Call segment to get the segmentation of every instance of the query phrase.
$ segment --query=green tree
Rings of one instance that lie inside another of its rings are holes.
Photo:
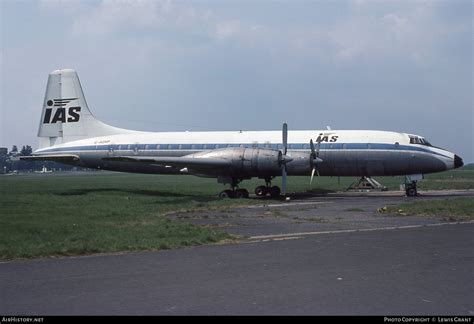
[[[28,145],[24,146],[23,146],[20,152],[20,156],[30,156],[32,153],[32,147]]]

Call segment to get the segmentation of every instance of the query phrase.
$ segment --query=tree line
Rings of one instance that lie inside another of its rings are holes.
[[[10,151],[6,148],[0,148],[0,173],[8,173],[20,171],[25,172],[41,171],[44,167],[49,170],[60,171],[69,171],[73,170],[84,169],[83,168],[62,164],[56,162],[50,161],[24,161],[20,160],[20,156],[31,156],[33,151],[31,145],[23,145],[20,150],[19,150],[17,145],[13,145]]]

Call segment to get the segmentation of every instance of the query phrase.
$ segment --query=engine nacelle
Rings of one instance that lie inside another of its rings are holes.
[[[286,167],[288,175],[303,175],[310,174],[311,170],[311,161],[310,163],[311,154],[306,152],[288,152],[288,156],[292,158],[292,161],[289,163],[287,163]]]
[[[205,173],[208,174],[218,175],[223,173],[227,175],[230,173],[240,177],[264,177],[277,176],[281,174],[281,157],[282,153],[278,150],[254,148],[245,148],[240,147],[236,148],[232,148],[218,149],[206,152],[201,152],[191,155],[195,158],[217,158],[231,161],[230,169],[222,170],[218,168],[206,170]],[[203,174],[203,170],[190,170],[190,172]]]

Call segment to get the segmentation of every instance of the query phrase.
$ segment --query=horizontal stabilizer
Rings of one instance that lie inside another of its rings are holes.
[[[20,160],[27,161],[53,161],[62,163],[79,161],[79,156],[70,154],[60,154],[56,155],[46,155],[28,156],[24,156],[20,157]]]
[[[166,166],[181,167],[231,167],[231,161],[223,159],[213,158],[203,158],[181,157],[158,157],[136,156],[118,156],[116,157],[107,157],[102,160],[108,161],[131,162],[136,162],[154,164]]]

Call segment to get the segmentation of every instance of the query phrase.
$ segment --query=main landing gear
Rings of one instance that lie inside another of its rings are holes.
[[[219,198],[247,198],[249,197],[249,193],[247,190],[242,188],[238,188],[238,184],[241,180],[240,179],[232,178],[231,185],[231,189],[225,190],[219,193]]]
[[[271,179],[265,179],[266,185],[264,186],[258,186],[255,190],[255,194],[259,197],[264,197],[268,195],[269,195],[273,198],[276,198],[280,196],[281,191],[279,187],[277,186],[271,186]]]
[[[245,189],[232,189],[234,190],[227,189],[229,190],[225,190],[219,193],[219,198],[248,198],[249,196],[249,192]]]
[[[232,189],[228,189],[223,191],[219,193],[219,198],[249,198],[249,193],[246,189],[238,188],[238,183],[242,180],[232,179],[231,186]],[[264,197],[268,195],[273,198],[276,198],[280,196],[281,190],[278,186],[271,186],[271,179],[265,179],[266,185],[264,186],[259,186],[255,189],[255,193],[257,197]]]

